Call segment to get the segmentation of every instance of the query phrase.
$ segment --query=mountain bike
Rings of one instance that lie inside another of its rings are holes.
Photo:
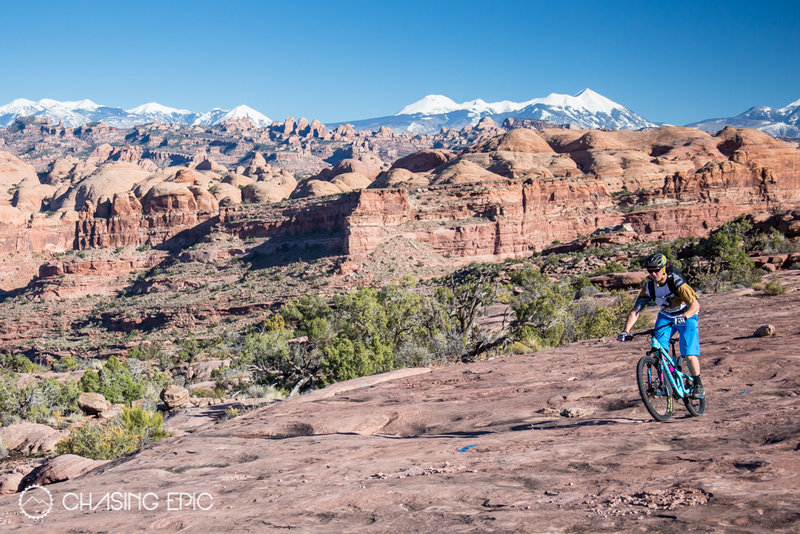
[[[647,335],[651,336],[651,349],[639,361],[637,365],[637,384],[641,398],[652,417],[661,422],[669,420],[674,414],[674,402],[678,399],[682,399],[687,409],[692,416],[699,416],[705,412],[706,398],[698,399],[691,398],[690,394],[693,384],[693,378],[682,371],[686,362],[684,357],[676,348],[677,336],[669,339],[670,349],[663,347],[653,336],[656,330],[651,329],[630,335],[634,336]],[[666,324],[663,328],[671,326]]]

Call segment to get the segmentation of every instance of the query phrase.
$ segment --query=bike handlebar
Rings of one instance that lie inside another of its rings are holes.
[[[632,333],[628,334],[634,337],[644,335],[653,335],[657,332],[664,329],[665,328],[672,326],[672,324],[671,323],[667,323],[656,329],[657,328],[654,328],[639,332]]]

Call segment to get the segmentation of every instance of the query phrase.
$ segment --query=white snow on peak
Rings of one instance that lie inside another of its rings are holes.
[[[581,109],[585,110],[592,113],[604,113],[609,114],[615,109],[624,109],[623,106],[595,92],[588,88],[586,88],[574,96],[564,94],[552,93],[546,97],[531,100],[523,103],[522,107],[526,107],[530,105],[541,104],[555,107]]]
[[[150,102],[125,111],[131,113],[145,115],[151,115],[162,114],[166,115],[173,114],[191,114],[192,111],[173,108],[159,104],[155,102]]]
[[[784,107],[777,110],[778,112],[785,113],[789,112],[800,106],[800,99],[798,100],[793,102]]]
[[[99,105],[90,100],[86,99],[78,101],[59,101],[47,98],[39,100],[38,105],[44,109],[56,109],[73,111],[78,110],[93,111],[100,107]]]
[[[7,114],[7,113],[14,114],[24,112],[34,112],[39,110],[36,102],[22,98],[14,100],[6,105],[0,106],[0,115]]]
[[[553,93],[543,98],[537,98],[523,102],[514,102],[506,100],[492,103],[488,103],[480,99],[465,102],[460,104],[443,95],[428,95],[422,99],[403,108],[395,115],[417,114],[430,115],[448,113],[459,110],[463,110],[474,113],[490,113],[495,114],[513,112],[532,105],[541,104],[555,107],[580,109],[593,113],[604,113],[609,114],[615,109],[625,109],[623,106],[587,88],[574,96],[562,94]]]
[[[248,106],[244,105],[239,105],[226,113],[221,117],[220,122],[226,120],[245,117],[251,120],[255,124],[262,127],[270,125],[273,121],[268,117]]]
[[[433,114],[439,114],[448,113],[456,110],[463,109],[464,104],[458,104],[454,101],[444,95],[430,94],[418,101],[404,107],[396,115],[414,114],[418,113],[426,115]]]

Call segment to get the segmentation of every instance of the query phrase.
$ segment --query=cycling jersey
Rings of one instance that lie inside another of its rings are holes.
[[[661,306],[661,313],[671,317],[683,314],[693,302],[697,300],[697,296],[694,290],[676,273],[669,273],[663,285],[648,282],[642,289],[636,300],[634,307],[637,311],[641,311],[647,306],[652,303],[657,306]],[[650,295],[650,290],[654,290],[654,295]],[[677,279],[670,280],[670,276]]]

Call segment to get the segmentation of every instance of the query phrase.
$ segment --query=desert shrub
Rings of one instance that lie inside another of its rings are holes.
[[[5,445],[1,439],[0,441],[0,461],[2,461],[9,456],[9,453],[6,446]]]
[[[632,306],[632,298],[623,293],[617,293],[610,305],[596,299],[602,295],[596,290],[592,292],[586,291],[592,285],[585,285],[580,279],[573,285],[551,281],[539,271],[529,267],[518,271],[512,274],[512,284],[523,289],[521,293],[513,298],[511,303],[515,316],[512,340],[517,341],[529,348],[528,352],[556,346],[573,341],[607,336],[618,332]],[[637,325],[645,319],[641,317]]]
[[[87,422],[71,430],[68,438],[58,444],[55,451],[59,454],[73,454],[97,460],[113,460],[133,452],[139,447],[139,436],[118,424],[110,423],[99,423]]]
[[[125,365],[114,356],[111,356],[99,371],[87,370],[82,377],[79,384],[83,391],[102,393],[107,400],[113,403],[128,403],[145,397],[148,391],[159,390],[169,382],[169,377],[163,373],[156,372],[150,369],[148,364],[136,359],[128,359]]]
[[[206,388],[196,388],[191,390],[191,395],[195,397],[216,398],[215,392],[213,390]]]
[[[780,279],[776,278],[766,283],[764,289],[765,293],[775,296],[776,295],[782,295],[786,293],[787,289]]]
[[[243,391],[245,398],[254,398],[277,399],[283,398],[283,393],[275,387],[264,385],[252,384]]]
[[[753,228],[751,219],[746,216],[742,216],[723,225],[693,247],[693,254],[698,257],[687,263],[687,274],[694,287],[709,292],[718,292],[726,290],[732,287],[748,287],[761,280],[762,274],[755,266],[753,259],[746,253],[745,246],[748,241],[748,234]]]
[[[159,440],[168,435],[162,428],[163,419],[160,413],[147,412],[140,407],[124,408],[121,415],[106,423],[98,423],[88,422],[76,427],[72,428],[68,437],[57,445],[56,452],[60,454],[75,454],[88,458],[99,460],[111,460],[119,458],[133,452],[146,443]]]
[[[526,354],[534,351],[534,349],[523,343],[519,341],[515,341],[509,345],[506,350],[508,353],[517,355]]]
[[[508,301],[507,285],[501,282],[501,264],[471,264],[440,280],[432,298],[424,300],[419,318],[422,319],[418,337],[430,340],[435,353],[439,358],[471,361],[482,357],[506,341],[504,332],[490,332],[477,326],[479,319],[484,316],[488,307],[502,300]]]
[[[434,351],[430,343],[426,343],[415,340],[410,340],[400,345],[395,351],[395,362],[398,367],[421,367],[433,365],[440,363],[445,360],[439,357]]]
[[[127,355],[129,359],[135,359],[148,362],[153,361],[157,362],[159,366],[162,370],[166,370],[171,369],[175,363],[174,356],[166,352],[161,344],[154,342],[144,342],[129,349]]]
[[[57,372],[74,371],[78,366],[78,360],[73,356],[69,355],[62,358],[56,363],[53,366],[53,370]]]
[[[753,235],[748,241],[746,247],[747,251],[761,255],[787,253],[796,251],[798,247],[798,243],[788,238],[778,230],[773,228],[770,232],[763,232]]]
[[[225,419],[231,419],[239,416],[243,413],[241,409],[242,408],[238,408],[231,406],[230,406],[226,409],[225,414]]]
[[[119,417],[120,422],[122,427],[139,437],[140,446],[151,442],[158,441],[169,435],[167,431],[163,428],[163,416],[160,412],[150,411],[138,406],[136,407],[124,407]]]
[[[627,270],[622,264],[616,261],[609,261],[602,267],[596,271],[598,275],[599,274],[604,274],[615,273],[626,272]]]
[[[324,383],[328,383],[366,376],[394,369],[394,357],[391,347],[377,339],[373,339],[368,346],[359,340],[352,341],[345,337],[337,337],[323,349],[324,357],[321,362],[322,379]]]
[[[35,421],[44,421],[54,413],[63,413],[78,412],[77,399],[81,391],[73,379],[68,380],[62,383],[53,378],[47,378],[38,382],[34,381],[22,385],[13,377],[4,375],[0,381],[0,411],[3,415],[4,425],[9,417],[17,417],[24,420]]]
[[[39,366],[23,355],[19,354],[0,354],[0,369],[8,371],[23,373],[34,373],[40,370],[40,366]]]

